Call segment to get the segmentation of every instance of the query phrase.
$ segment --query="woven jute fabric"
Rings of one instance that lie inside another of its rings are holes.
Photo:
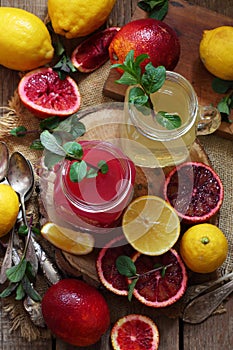
[[[211,165],[219,175],[223,183],[225,191],[224,201],[221,210],[219,220],[219,226],[225,234],[228,240],[229,246],[229,251],[227,259],[219,271],[219,274],[223,274],[232,270],[233,260],[233,238],[232,234],[233,220],[233,175],[233,169],[232,165],[233,153],[233,141],[221,138],[215,135],[204,136],[198,138],[201,143],[210,160]],[[21,151],[31,162],[35,166],[43,153],[39,151],[34,151],[30,149],[31,142],[39,137],[39,133],[35,131],[39,129],[39,120],[23,107],[16,91],[6,106],[2,106],[1,110],[0,125],[0,139],[6,142],[11,153],[15,151]],[[110,63],[108,62],[96,71],[90,74],[84,74],[78,73],[75,77],[79,87],[81,96],[81,110],[88,106],[92,106],[114,101],[108,98],[103,95],[103,86],[108,76],[110,69]],[[12,296],[2,301],[4,311],[8,313],[12,321],[11,330],[20,329],[21,335],[30,341],[41,337],[45,337],[49,336],[49,331],[35,327],[30,321],[23,307],[21,302],[16,302]],[[24,125],[29,130],[36,132],[22,138],[16,138],[10,135],[9,131],[13,128],[20,125]],[[38,204],[37,197],[35,194],[27,205],[27,211],[33,211],[35,220],[37,219],[38,211]],[[43,294],[48,286],[41,277],[37,283]],[[175,316],[179,315],[182,306],[177,303],[177,311],[174,307],[171,311]],[[26,333],[25,329],[29,330]]]

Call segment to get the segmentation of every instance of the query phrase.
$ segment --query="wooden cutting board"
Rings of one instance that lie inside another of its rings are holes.
[[[200,104],[205,105],[212,105],[216,106],[223,96],[214,92],[211,85],[212,83],[213,77],[205,68],[199,58],[199,44],[202,37],[203,30],[208,29],[212,29],[219,26],[228,25],[233,26],[233,19],[202,7],[197,6],[182,0],[169,1],[169,10],[167,16],[163,20],[175,30],[179,38],[181,46],[181,52],[180,59],[175,69],[175,71],[186,77],[192,84],[198,96]],[[116,70],[111,70],[103,89],[103,93],[107,96],[117,100],[122,101],[127,87],[123,85],[116,84],[115,82],[120,76]],[[219,135],[233,140],[233,124],[222,122],[221,126],[215,133]],[[132,20],[147,17],[146,13],[137,7]],[[233,59],[233,52],[232,54],[232,61]]]

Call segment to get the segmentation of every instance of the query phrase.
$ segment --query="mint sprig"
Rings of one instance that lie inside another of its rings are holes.
[[[108,171],[108,166],[106,162],[102,160],[98,163],[97,167],[87,162],[82,159],[83,155],[83,150],[81,144],[77,142],[73,141],[66,142],[62,146],[62,141],[59,137],[59,135],[51,134],[47,129],[40,134],[40,140],[43,146],[47,151],[44,158],[44,163],[47,168],[50,169],[56,164],[61,161],[65,159],[72,160],[78,160],[71,164],[70,171],[69,175],[72,182],[79,182],[86,178],[92,178],[98,176],[99,172],[105,175]]]
[[[153,18],[159,20],[163,20],[167,14],[168,10],[169,0],[143,0],[138,2],[137,6],[146,12],[147,12],[150,18]]]
[[[233,81],[229,81],[223,80],[219,78],[214,78],[212,82],[212,87],[214,91],[220,94],[226,94],[219,102],[217,106],[217,108],[221,114],[222,120],[228,122],[232,122],[232,120],[230,120],[230,115],[233,109]]]
[[[133,291],[140,277],[157,271],[161,271],[161,277],[164,278],[168,267],[172,266],[172,264],[164,265],[160,264],[156,264],[153,269],[141,274],[137,273],[137,271],[136,266],[132,260],[129,256],[121,255],[116,260],[116,267],[118,271],[121,275],[125,276],[131,281],[128,288],[128,300],[131,301],[133,295]]]
[[[159,66],[155,68],[150,61],[145,67],[145,71],[143,74],[140,65],[145,59],[150,57],[146,54],[142,54],[134,58],[134,50],[131,50],[127,55],[123,64],[115,64],[110,67],[113,68],[121,68],[124,72],[120,79],[116,80],[116,83],[130,86],[134,86],[129,93],[129,103],[134,105],[138,110],[144,114],[152,114],[153,118],[155,118],[158,123],[169,130],[177,128],[181,126],[181,119],[179,115],[175,113],[174,114],[168,113],[165,111],[154,111],[154,107],[150,95],[158,91],[163,85],[166,79],[166,70],[164,66]]]
[[[86,131],[85,126],[82,122],[80,122],[77,116],[77,112],[65,120],[61,120],[59,117],[55,116],[47,118],[41,121],[39,125],[39,129],[33,130],[29,130],[24,126],[20,126],[13,128],[10,132],[11,135],[17,137],[24,137],[30,134],[39,134],[45,130],[52,132],[69,133],[71,138],[74,140],[79,137],[83,135]],[[35,139],[30,146],[31,149],[38,150],[43,150],[44,148],[41,143],[40,139]]]
[[[35,278],[36,274],[30,262],[26,259],[26,255],[28,247],[29,240],[31,235],[32,227],[32,218],[31,218],[28,230],[28,234],[23,253],[18,263],[11,267],[6,270],[6,275],[9,282],[8,286],[0,293],[0,298],[4,298],[10,296],[14,291],[16,294],[15,300],[21,300],[27,295],[32,299],[37,302],[42,300],[41,296],[38,293],[33,287],[32,282]]]

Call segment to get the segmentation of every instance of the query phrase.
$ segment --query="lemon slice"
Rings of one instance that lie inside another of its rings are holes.
[[[148,196],[139,197],[129,204],[123,216],[122,226],[124,234],[128,242],[140,253],[148,255],[160,255],[168,251],[176,242],[180,234],[180,223],[178,215],[173,208],[166,201],[159,197],[155,196]]]
[[[52,244],[58,248],[75,255],[82,255],[90,253],[93,250],[95,241],[93,236],[87,233],[80,232],[69,229],[64,227],[60,227],[51,222],[48,222],[42,227],[41,232],[42,236],[46,239]]]

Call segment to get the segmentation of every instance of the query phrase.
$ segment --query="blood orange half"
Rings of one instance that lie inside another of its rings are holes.
[[[77,84],[72,78],[68,76],[63,80],[59,79],[58,73],[51,68],[43,68],[34,70],[26,74],[20,81],[18,87],[18,93],[21,100],[25,107],[31,111],[36,116],[42,119],[52,116],[57,116],[63,118],[75,113],[79,110],[81,98]]]
[[[97,33],[91,36],[76,47],[71,56],[71,60],[73,64],[79,71],[87,73],[95,70],[104,64],[109,58],[109,54],[108,49],[110,44],[112,40],[116,34],[120,29],[119,27],[111,27]]]
[[[113,327],[111,333],[111,339],[112,345],[114,350],[134,350],[138,349],[143,350],[157,350],[159,345],[159,332],[157,327],[155,323],[149,317],[142,315],[134,314],[130,314],[123,317],[118,320]]]
[[[165,198],[176,211],[179,217],[182,218],[185,223],[192,224],[202,223],[207,221],[217,213],[222,205],[224,193],[223,189],[223,185],[217,173],[210,167],[204,163],[196,162],[186,162],[173,169],[167,176],[165,183],[164,192]]]
[[[187,284],[187,274],[185,266],[176,250],[172,249],[160,256],[149,256],[141,254],[138,251],[132,258],[136,266],[137,272],[140,276],[134,288],[133,294],[139,301],[148,306],[158,308],[165,307],[174,303],[180,299],[186,290]],[[161,267],[161,269],[153,272],[156,267]]]
[[[116,260],[119,256],[124,255],[131,257],[135,252],[132,246],[127,243],[123,235],[113,239],[108,243],[107,243],[105,247],[100,250],[96,263],[97,271],[100,280],[107,289],[119,295],[123,295],[127,296],[128,292],[128,283],[126,277],[119,273],[116,267]]]

